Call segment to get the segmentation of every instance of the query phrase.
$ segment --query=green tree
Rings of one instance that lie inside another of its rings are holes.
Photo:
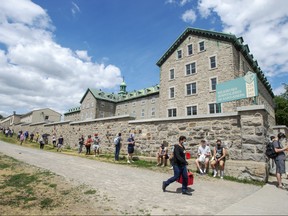
[[[278,125],[286,125],[288,128],[288,85],[286,84],[284,84],[285,92],[279,96],[276,96],[274,99],[274,100],[276,107],[275,111],[276,123]]]
[[[3,119],[3,117],[0,113],[0,119]]]

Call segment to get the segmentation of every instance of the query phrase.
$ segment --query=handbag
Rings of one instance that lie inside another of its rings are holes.
[[[187,185],[193,185],[194,181],[194,177],[193,173],[189,170],[187,170],[188,180]],[[183,181],[182,175],[181,174],[178,180],[177,178],[177,183],[178,181],[181,185]]]

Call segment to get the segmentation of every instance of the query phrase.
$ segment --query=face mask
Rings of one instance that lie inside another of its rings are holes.
[[[185,146],[187,145],[187,142],[184,142],[182,143],[184,147]]]

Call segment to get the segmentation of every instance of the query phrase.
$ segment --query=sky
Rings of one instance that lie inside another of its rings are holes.
[[[127,90],[131,91],[153,86],[160,83],[160,70],[156,63],[182,33],[189,27],[233,34],[244,39],[244,44],[248,44],[251,53],[272,86],[274,94],[278,95],[284,92],[283,83],[288,83],[288,0],[282,0],[141,0],[0,0],[0,115],[9,117],[15,110],[17,114],[24,114],[33,110],[44,108],[50,108],[62,114],[67,112],[69,108],[80,106],[80,101],[88,88],[100,89],[106,92],[118,93],[120,84],[124,78],[127,85]]]

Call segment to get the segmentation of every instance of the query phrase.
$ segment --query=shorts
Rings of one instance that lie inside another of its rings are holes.
[[[100,147],[100,145],[94,145],[92,146],[93,150],[98,150]]]
[[[128,153],[130,154],[134,153],[134,147],[128,147]]]
[[[283,160],[275,160],[276,168],[276,173],[284,174],[286,172],[285,169],[285,160],[281,159]]]

